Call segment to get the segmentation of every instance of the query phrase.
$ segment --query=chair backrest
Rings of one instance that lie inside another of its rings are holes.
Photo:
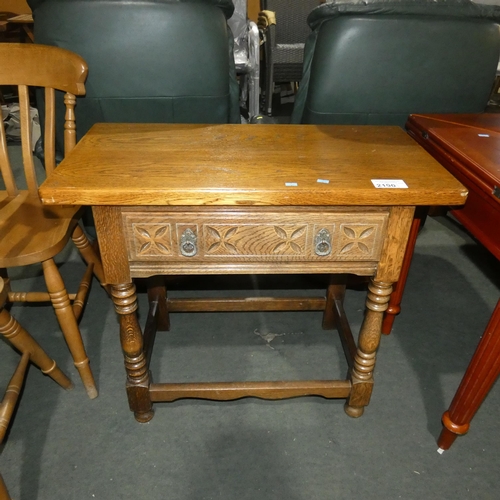
[[[318,5],[319,0],[260,0],[261,10],[269,10],[274,12],[276,16],[276,26],[274,44],[293,44],[304,43],[311,32],[311,30],[307,22],[307,18],[312,9]]]
[[[232,48],[233,41],[228,32],[226,21],[232,15],[234,7],[230,0],[86,0],[29,0],[33,8],[35,42],[62,47],[82,55],[89,67],[86,96],[78,101],[78,139],[96,122],[167,122],[222,123],[239,121],[238,87],[235,75]]]
[[[471,113],[484,111],[493,86],[500,50],[500,8],[475,4],[466,0],[417,0],[408,2],[369,0],[362,3],[328,3],[311,11],[308,21],[314,31],[306,45],[302,80],[297,97],[292,119],[292,123],[371,124],[395,124],[403,126],[410,113]]]
[[[64,95],[65,110],[64,129],[64,149],[67,154],[75,145],[76,140],[74,108],[77,95],[83,95],[85,91],[84,83],[87,73],[87,65],[81,57],[67,50],[43,45],[4,43],[0,45],[0,85],[18,86],[23,163],[27,188],[31,196],[38,196],[38,185],[32,153],[33,149],[31,131],[30,100],[29,87],[44,87],[46,108],[44,127],[45,166],[48,174],[55,168],[55,90],[62,91]],[[8,155],[6,136],[4,127],[0,125],[0,170],[9,198],[18,194],[18,188]]]

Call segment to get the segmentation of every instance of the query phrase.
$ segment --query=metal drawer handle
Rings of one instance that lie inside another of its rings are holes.
[[[197,237],[195,233],[189,228],[183,232],[181,236],[180,247],[180,251],[183,256],[188,257],[194,257],[197,253]]]
[[[315,251],[316,255],[321,256],[326,256],[330,254],[332,249],[331,242],[331,235],[327,229],[323,228],[317,234],[315,238]]]

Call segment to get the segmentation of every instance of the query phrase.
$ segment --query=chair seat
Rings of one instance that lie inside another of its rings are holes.
[[[28,265],[41,262],[54,256],[63,249],[70,237],[73,229],[77,223],[79,207],[70,206],[58,207],[44,206],[38,198],[29,195],[28,191],[20,191],[16,197],[9,197],[6,192],[0,192],[0,268]]]

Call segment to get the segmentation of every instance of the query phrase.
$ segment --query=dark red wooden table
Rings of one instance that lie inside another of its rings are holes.
[[[411,115],[407,125],[408,133],[430,153],[462,183],[469,189],[469,194],[465,207],[451,211],[458,221],[495,256],[500,260],[500,114],[487,113],[468,115]],[[437,443],[442,451],[450,447],[458,435],[465,434],[468,430],[473,417],[500,373],[500,299],[489,322],[449,408],[442,417],[443,428]]]

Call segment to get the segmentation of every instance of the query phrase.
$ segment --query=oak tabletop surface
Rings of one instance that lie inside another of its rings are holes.
[[[104,205],[159,205],[182,206],[219,205],[236,206],[262,205],[266,206],[443,205],[463,205],[468,191],[434,159],[400,128],[383,126],[251,125],[123,124],[96,124],[92,128],[40,187],[41,199],[47,204]]]

